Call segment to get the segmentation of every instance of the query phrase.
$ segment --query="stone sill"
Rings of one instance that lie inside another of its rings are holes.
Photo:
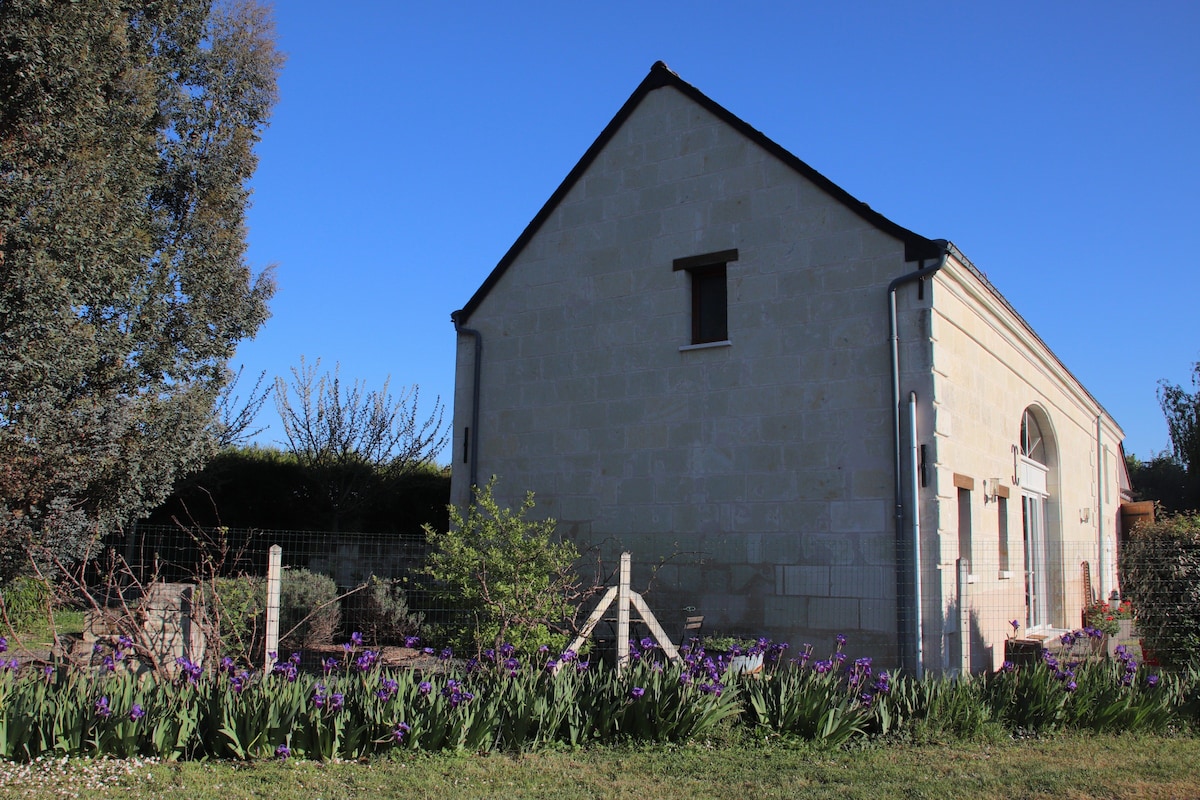
[[[680,352],[733,346],[731,340],[721,340],[723,341],[710,342],[681,346],[679,349]]]

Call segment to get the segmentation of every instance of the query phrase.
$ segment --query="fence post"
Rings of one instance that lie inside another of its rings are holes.
[[[970,674],[972,662],[971,649],[970,598],[970,561],[965,558],[959,558],[956,563],[956,567],[958,602],[958,615],[957,626],[959,638],[959,663],[953,666],[958,668],[960,674],[965,676]]]
[[[629,643],[630,625],[630,598],[631,556],[630,552],[622,552],[620,559],[618,594],[617,660],[618,668],[622,670],[627,666],[630,655]]]
[[[279,642],[280,603],[282,548],[278,545],[272,545],[269,550],[267,577],[266,586],[267,590],[265,662],[264,673],[270,673],[273,668]]]

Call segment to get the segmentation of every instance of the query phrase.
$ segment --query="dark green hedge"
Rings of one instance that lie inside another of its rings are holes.
[[[368,473],[359,480],[363,497],[350,512],[337,514],[320,488],[328,476],[314,475],[291,456],[273,448],[232,448],[216,456],[203,470],[178,483],[171,497],[143,521],[152,524],[194,523],[204,527],[218,526],[275,530],[342,531],[420,535],[424,524],[443,531],[448,526],[449,472],[433,466],[397,478]],[[359,465],[346,468],[370,472],[370,468]]]
[[[1138,629],[1145,645],[1163,665],[1177,668],[1200,667],[1200,514],[1190,513],[1163,517],[1151,525],[1139,525],[1131,534],[1121,555],[1121,582],[1125,597],[1133,601]]]

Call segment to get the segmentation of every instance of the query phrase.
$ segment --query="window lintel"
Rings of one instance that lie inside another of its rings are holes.
[[[724,265],[729,262],[738,260],[738,250],[735,248],[726,250],[674,259],[673,264],[673,271],[688,270],[694,270],[707,267]]]

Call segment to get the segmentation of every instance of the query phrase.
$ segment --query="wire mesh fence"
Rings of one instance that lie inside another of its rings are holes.
[[[836,649],[839,635],[847,638],[852,656],[870,656],[883,665],[935,672],[980,672],[999,669],[1005,661],[1056,648],[1064,632],[1096,628],[1097,653],[1111,653],[1120,644],[1146,660],[1182,663],[1194,657],[1200,633],[1188,619],[1156,624],[1150,644],[1139,628],[1139,607],[1121,602],[1132,587],[1124,586],[1119,552],[1100,553],[1093,543],[1058,543],[1037,547],[1035,542],[923,567],[919,602],[914,575],[906,565],[772,564],[755,566],[752,579],[731,590],[728,575],[740,569],[699,557],[669,560],[635,572],[635,584],[668,634],[677,641],[697,633],[709,637],[768,637],[799,649],[808,642],[820,652]],[[344,637],[357,630],[369,630],[386,644],[401,644],[404,631],[434,633],[442,626],[461,622],[465,612],[436,591],[424,571],[430,547],[424,535],[139,526],[104,542],[104,553],[88,567],[86,582],[95,588],[112,579],[116,562],[132,584],[211,582],[215,579],[263,578],[271,545],[282,546],[285,573],[326,575],[336,590],[341,621],[330,635]],[[386,585],[401,601],[407,625],[379,626],[377,610],[365,599],[372,584]],[[615,621],[606,619],[597,628],[596,638],[602,646],[613,644]],[[1168,560],[1141,574],[1170,576],[1176,565]],[[636,638],[649,633],[634,624]],[[578,609],[581,623],[591,606]],[[601,568],[596,579],[602,584],[607,577]]]
[[[423,570],[430,547],[423,532],[408,534],[315,531],[186,526],[140,525],[104,541],[104,552],[93,561],[86,580],[96,587],[111,579],[113,561],[119,562],[130,578],[143,585],[152,582],[209,584],[221,579],[265,579],[271,546],[281,546],[284,574],[296,578],[311,573],[331,579],[330,591],[336,591],[340,622],[335,633],[339,635],[366,628],[380,628],[371,618],[365,595],[375,586],[384,585],[393,599],[405,604],[414,621],[409,628],[434,627],[456,620],[463,612],[438,601]],[[390,639],[404,639],[405,626],[399,626]]]

